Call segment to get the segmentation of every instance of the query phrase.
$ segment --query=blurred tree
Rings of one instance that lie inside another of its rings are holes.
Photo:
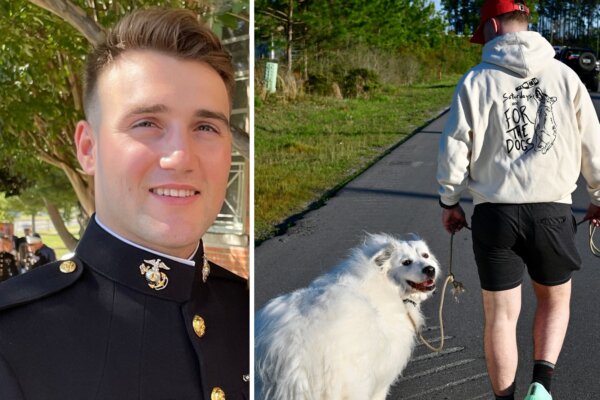
[[[531,11],[530,21],[533,30],[538,31],[553,43],[572,44],[593,47],[597,47],[600,40],[598,33],[600,26],[600,0],[525,0]],[[441,4],[445,17],[453,31],[459,34],[471,35],[478,25],[479,21],[479,11],[484,0],[441,0]]]
[[[0,162],[0,192],[4,193],[8,197],[18,195],[23,190],[30,186],[31,184],[28,180],[21,175],[14,172],[13,170],[14,166],[6,162]]]
[[[395,50],[407,46],[419,47],[428,46],[435,42],[444,31],[444,24],[440,15],[436,12],[433,2],[425,0],[374,0],[367,2],[360,0],[330,0],[323,2],[308,0],[255,0],[256,16],[256,41],[259,46],[266,43],[280,49],[285,48],[288,72],[293,68],[293,54],[307,52],[312,56],[325,52],[351,47],[359,43],[384,49]]]
[[[11,205],[9,199],[6,198],[4,194],[0,192],[0,222],[14,222],[15,219],[18,213],[15,210]]]
[[[471,35],[477,27],[479,22],[479,9],[484,1],[480,0],[442,0],[441,4],[446,13],[446,17],[453,31],[457,34]]]
[[[304,11],[310,0],[255,0],[255,22],[257,29],[258,40],[264,42],[269,43],[269,47],[285,48],[285,56],[288,74],[291,74],[294,60],[293,55],[294,50],[299,48],[298,32],[304,32]]]

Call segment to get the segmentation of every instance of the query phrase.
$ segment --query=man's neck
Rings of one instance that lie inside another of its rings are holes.
[[[195,266],[195,262],[193,259],[197,252],[200,246],[200,242],[198,242],[198,245],[189,258],[185,259],[160,252],[146,247],[131,241],[115,232],[105,225],[100,221],[96,214],[95,220],[99,227],[103,229],[110,234],[116,238],[130,245],[135,247],[173,260],[178,262],[192,266]]]
[[[499,27],[497,35],[498,36],[510,33],[512,33],[528,31],[528,26],[525,24],[518,22],[513,21],[511,22],[503,22],[499,23]]]

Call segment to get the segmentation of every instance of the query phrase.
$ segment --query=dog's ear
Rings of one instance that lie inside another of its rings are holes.
[[[379,251],[373,256],[372,261],[381,269],[385,263],[391,259],[393,250],[391,247],[388,247],[384,248]]]

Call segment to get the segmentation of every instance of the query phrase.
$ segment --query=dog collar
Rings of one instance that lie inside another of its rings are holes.
[[[406,298],[407,299],[403,299],[404,304],[409,303],[416,307],[417,305],[418,304],[414,301],[410,299]]]

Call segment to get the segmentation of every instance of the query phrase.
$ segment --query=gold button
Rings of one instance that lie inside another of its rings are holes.
[[[193,319],[193,327],[194,331],[198,337],[203,337],[205,333],[206,327],[203,318],[198,315],[195,315]]]
[[[77,266],[76,265],[73,261],[65,261],[60,264],[59,268],[62,273],[71,273],[75,271]]]
[[[211,396],[211,400],[226,400],[225,393],[221,388],[217,387],[216,387],[212,389]]]

